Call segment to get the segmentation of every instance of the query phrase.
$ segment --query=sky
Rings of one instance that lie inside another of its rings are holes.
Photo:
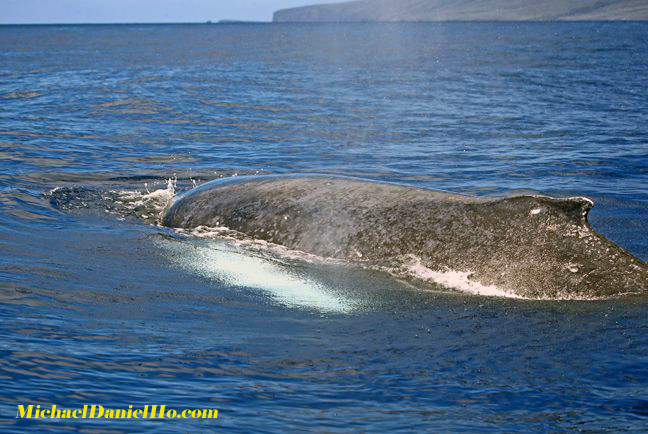
[[[0,24],[49,23],[102,23],[157,22],[194,22],[217,21],[223,19],[235,19],[255,21],[271,21],[273,12],[283,8],[324,3],[334,3],[342,0],[175,0],[0,0]]]

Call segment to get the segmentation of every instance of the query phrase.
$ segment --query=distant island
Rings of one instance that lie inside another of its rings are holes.
[[[554,21],[559,20],[590,21],[644,21],[648,20],[648,0],[642,0],[461,0],[358,0],[341,3],[325,4],[299,7],[279,10],[274,13],[273,22],[378,22],[419,21]]]
[[[218,24],[251,24],[264,23],[261,21],[254,21],[235,19],[222,19],[218,21]],[[207,22],[211,24],[211,20]]]

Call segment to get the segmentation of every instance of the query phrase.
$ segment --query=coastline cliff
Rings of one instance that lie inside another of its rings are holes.
[[[539,0],[535,1],[513,0],[357,0],[348,2],[307,6],[279,10],[274,13],[273,22],[385,22],[408,21],[554,21],[559,20],[588,21],[648,21],[648,1],[644,0]]]

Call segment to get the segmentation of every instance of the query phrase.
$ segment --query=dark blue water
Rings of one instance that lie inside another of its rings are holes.
[[[475,296],[447,289],[416,287],[383,274],[339,265],[268,259],[267,253],[217,239],[186,236],[154,225],[157,211],[148,192],[162,195],[169,179],[175,179],[177,192],[214,178],[237,174],[318,172],[350,175],[483,196],[521,192],[588,196],[596,203],[589,217],[593,227],[638,257],[648,260],[648,23],[449,23],[443,24],[49,26],[0,26],[0,429],[5,433],[25,430],[209,431],[221,428],[239,432],[332,431],[643,431],[648,425],[648,298],[628,297],[594,301],[544,301]],[[89,403],[117,409],[165,403],[169,408],[218,408],[217,420],[15,420],[17,404],[78,408]]]

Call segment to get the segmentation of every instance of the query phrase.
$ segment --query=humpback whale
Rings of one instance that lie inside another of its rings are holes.
[[[226,227],[252,237],[311,254],[397,268],[413,259],[433,273],[461,273],[468,281],[487,286],[494,286],[515,295],[530,298],[597,298],[631,293],[645,293],[648,289],[648,268],[645,262],[631,255],[592,229],[586,218],[594,203],[585,197],[557,198],[535,195],[485,199],[383,182],[331,175],[264,175],[227,178],[208,182],[178,197],[164,214],[162,224],[171,227],[189,229],[201,226]]]

